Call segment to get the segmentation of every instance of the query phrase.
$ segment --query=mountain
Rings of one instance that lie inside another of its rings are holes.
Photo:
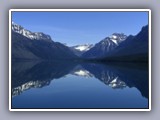
[[[78,45],[70,47],[70,48],[77,56],[81,56],[82,54],[91,49],[94,45],[92,44],[86,44],[82,45]]]
[[[12,59],[43,59],[47,60],[60,59],[68,59],[77,58],[77,57],[70,49],[70,48],[58,42],[54,42],[49,35],[47,35],[41,32],[32,32],[28,30],[25,29],[19,25],[18,25],[14,23],[12,25]]]
[[[131,35],[115,49],[112,51],[107,55],[106,54],[106,58],[104,58],[104,60],[108,60],[121,61],[134,61],[138,62],[142,61],[143,62],[147,62],[148,60],[148,52],[149,48],[148,43],[148,25],[147,25],[143,27],[142,27],[141,31],[136,35],[135,36],[131,36]]]
[[[82,55],[82,57],[88,58],[92,58],[103,57],[107,55],[107,53],[111,52],[112,51],[124,41],[126,40],[127,36],[122,33],[114,33],[109,37],[107,37],[99,42],[100,43],[94,44],[96,45]]]
[[[51,43],[52,40],[50,36],[41,32],[32,32],[26,29],[19,25],[14,23],[13,21],[12,23],[12,31],[13,31],[22,35],[32,40],[41,40],[50,41]]]
[[[116,50],[111,54],[124,55],[136,54],[143,53],[148,53],[148,25],[143,27],[142,27],[141,31],[135,36],[134,37],[132,36],[128,37],[125,42],[124,42],[119,46],[116,48]]]
[[[110,37],[107,37],[103,40],[98,43],[92,48],[88,51],[83,54],[82,57],[85,58],[93,60],[110,61],[119,61],[124,62],[128,61],[133,62],[147,62],[148,60],[148,33],[149,33],[148,29],[148,25],[147,25],[143,27],[142,28],[141,30],[137,35],[133,36],[131,35],[127,37],[126,35],[122,34],[114,34]]]

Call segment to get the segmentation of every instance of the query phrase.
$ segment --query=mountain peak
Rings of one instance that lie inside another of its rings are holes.
[[[13,31],[22,35],[32,40],[39,40],[52,41],[51,37],[49,35],[45,34],[42,32],[32,32],[17,24],[12,21],[12,31]]]
[[[89,50],[87,51],[83,54],[83,57],[88,57],[93,58],[98,57],[102,57],[104,56],[113,50],[118,46],[121,44],[119,43],[121,43],[127,39],[127,35],[126,35],[123,33],[114,33],[110,36],[105,38],[96,44],[94,44],[96,45]]]
[[[108,41],[110,41],[114,43],[114,44],[118,46],[120,42],[124,41],[124,39],[125,41],[127,37],[128,36],[123,33],[113,33],[111,36],[107,37],[106,38],[102,40],[102,44],[108,44]]]
[[[127,37],[128,36],[123,33],[114,33],[108,38],[119,41],[124,41]]]
[[[84,44],[82,45],[77,45],[72,47],[75,49],[81,51],[87,51],[93,47],[93,45],[91,44]]]
[[[75,55],[80,56],[84,53],[88,51],[93,47],[95,46],[92,44],[84,44],[82,45],[71,46],[70,48],[74,53]]]

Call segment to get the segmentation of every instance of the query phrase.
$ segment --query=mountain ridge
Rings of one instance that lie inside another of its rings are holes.
[[[108,39],[106,46],[103,46],[102,47],[103,40],[98,43],[95,45],[96,47],[95,49],[94,47],[82,55],[84,59],[100,61],[110,61],[119,62],[117,61],[126,62],[147,62],[148,60],[148,48],[149,50],[148,41],[148,25],[145,26],[144,25],[138,34],[134,36],[130,35],[117,46],[112,46],[113,49],[108,52],[107,49],[109,49],[107,46],[109,45],[108,42],[109,41],[110,41],[109,37],[106,37],[104,40]]]
[[[32,32],[29,30],[28,30],[21,26],[13,22],[12,23],[12,31],[13,31],[22,35],[32,40],[44,40],[50,42],[52,41],[51,36],[43,33],[44,32]]]
[[[41,32],[32,32],[28,30],[27,30],[21,26],[14,23],[12,23],[12,58],[15,59],[36,59],[34,60],[40,59],[45,60],[62,59],[91,60],[89,59],[94,60],[107,61],[125,61],[123,62],[130,61],[147,61],[148,59],[148,25],[142,27],[141,31],[136,35],[134,36],[130,35],[128,36],[123,33],[113,33],[112,35],[105,38],[99,42],[94,45],[92,44],[77,45],[75,46],[69,47],[59,42],[54,42],[49,35],[45,34]]]
[[[94,45],[94,47],[93,47],[88,51],[83,54],[82,57],[87,58],[93,58],[102,57],[106,55],[108,53],[116,48],[121,42],[126,41],[124,40],[128,37],[122,33],[114,33],[109,37],[107,37],[102,40]]]
[[[12,31],[12,59],[20,59],[37,60],[45,60],[62,59],[74,59],[78,57],[70,50],[70,48],[58,42],[51,41],[53,40],[47,35],[46,35],[35,38],[34,36],[32,40],[30,37],[24,35],[23,32],[15,32],[13,29]],[[20,31],[23,31],[21,27]],[[30,35],[32,33],[31,31]],[[26,31],[28,31],[27,29]]]

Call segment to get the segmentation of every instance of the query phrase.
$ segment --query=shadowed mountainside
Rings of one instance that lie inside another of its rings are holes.
[[[34,60],[41,59],[45,60],[62,59],[74,59],[78,57],[66,46],[60,43],[52,41],[40,40],[32,40],[18,33],[14,32],[12,32],[12,59],[30,59]]]
[[[139,33],[135,36],[130,35],[123,41],[118,45],[114,45],[113,49],[108,52],[104,49],[105,50],[105,54],[102,48],[104,47],[104,45],[100,43],[103,43],[103,41],[102,41],[94,47],[82,55],[85,59],[93,61],[106,61],[129,62],[148,62],[148,52],[149,48],[148,41],[148,25],[146,26],[144,26]],[[112,40],[108,39],[107,38],[107,43]],[[90,55],[94,55],[94,57],[90,57]],[[111,44],[106,44],[111,46],[113,43]],[[103,55],[100,54],[104,53],[103,54]],[[96,49],[99,48],[98,50]],[[100,55],[102,56],[99,56]]]

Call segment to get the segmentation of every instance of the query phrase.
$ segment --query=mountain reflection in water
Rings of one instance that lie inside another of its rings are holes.
[[[147,101],[148,102],[148,94],[149,89],[148,80],[148,70],[146,65],[127,64],[117,63],[117,65],[113,63],[113,65],[110,63],[106,63],[104,64],[100,63],[78,62],[59,61],[49,62],[32,62],[34,61],[26,62],[21,61],[17,62],[12,62],[12,100],[26,92],[32,90],[31,88],[40,88],[42,89],[46,87],[44,86],[50,86],[50,85],[53,80],[53,88],[54,86],[54,80],[58,80],[65,77],[67,80],[68,75],[71,75],[76,77],[82,77],[92,79],[92,78],[96,79],[100,81],[105,85],[116,90],[119,89],[134,88],[136,88]],[[18,103],[14,102],[13,101],[12,106],[14,109]],[[148,104],[147,102],[144,108],[148,108]],[[73,83],[69,83],[67,84],[71,84]],[[74,106],[71,107],[74,108]],[[25,105],[24,108],[26,107]]]

